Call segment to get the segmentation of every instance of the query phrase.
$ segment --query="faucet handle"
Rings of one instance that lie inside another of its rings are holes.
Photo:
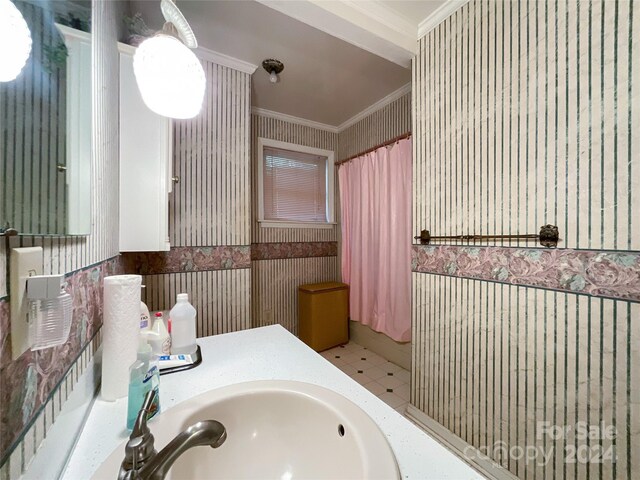
[[[138,437],[145,437],[146,435],[150,435],[150,431],[147,425],[147,414],[151,412],[151,407],[155,399],[156,393],[155,389],[151,389],[146,395],[143,402],[142,406],[139,411],[134,425],[130,437],[132,439]]]
[[[137,417],[128,442],[125,448],[125,457],[122,463],[118,480],[133,479],[137,478],[135,472],[140,469],[143,465],[157,453],[154,447],[154,437],[147,425],[147,414],[151,411],[151,407],[155,399],[156,393],[152,388],[146,395],[142,406]],[[128,473],[129,477],[125,477]]]

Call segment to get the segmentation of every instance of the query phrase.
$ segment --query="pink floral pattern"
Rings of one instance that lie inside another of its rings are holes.
[[[144,275],[230,269],[250,268],[250,260],[264,260],[335,256],[337,255],[337,242],[284,242],[282,243],[262,243],[249,246],[174,247],[169,252],[144,252],[126,253],[122,255],[127,272]]]
[[[200,271],[250,268],[250,247],[246,245],[239,246],[178,247],[173,247],[169,252],[146,252],[126,253],[122,255],[128,272],[144,275],[168,273],[174,273]]]
[[[337,242],[284,242],[282,243],[266,243],[252,244],[251,249],[251,256],[252,260],[266,260],[296,258],[319,257],[337,256]]]
[[[36,415],[50,394],[64,377],[67,371],[89,342],[102,324],[103,294],[102,284],[105,276],[124,273],[124,267],[118,256],[101,263],[67,274],[67,290],[73,297],[73,318],[69,339],[64,345],[34,352],[27,351],[14,361],[11,355],[10,312],[9,296],[0,300],[0,403],[3,407],[0,413],[0,463],[11,450],[12,446],[27,425]]]
[[[635,252],[592,251],[588,250],[522,248],[414,245],[412,252],[412,270],[416,272],[437,274],[486,280],[519,285],[523,285],[625,300],[640,301],[640,254]]]

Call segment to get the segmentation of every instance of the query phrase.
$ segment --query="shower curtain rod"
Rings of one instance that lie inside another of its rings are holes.
[[[344,160],[339,161],[334,164],[337,167],[354,159],[364,155],[372,152],[380,148],[385,147],[404,139],[411,137],[411,132],[409,132],[398,136],[388,141],[375,146],[362,152],[352,156]]]

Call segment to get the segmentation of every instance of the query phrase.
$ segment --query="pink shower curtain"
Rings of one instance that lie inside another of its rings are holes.
[[[350,285],[350,317],[398,341],[405,342],[411,339],[410,291],[411,287],[411,207],[412,167],[411,140],[404,139],[389,147],[384,147],[339,166],[339,178],[342,221],[342,280]]]

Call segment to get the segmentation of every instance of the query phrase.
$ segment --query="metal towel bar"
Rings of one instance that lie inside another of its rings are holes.
[[[542,246],[549,248],[557,247],[559,239],[559,231],[557,226],[553,225],[545,225],[541,227],[539,234],[526,234],[504,235],[474,235],[440,236],[432,236],[429,230],[422,230],[419,236],[413,238],[419,240],[421,244],[429,244],[434,240],[483,240],[496,239],[519,240],[538,240]]]

